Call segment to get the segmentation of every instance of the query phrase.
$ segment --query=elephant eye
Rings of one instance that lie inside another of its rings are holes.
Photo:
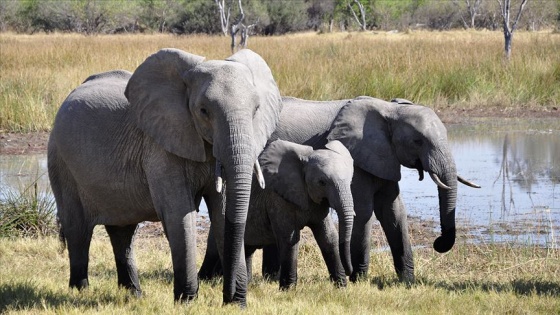
[[[327,185],[326,181],[322,179],[321,179],[317,181],[318,185],[323,187]]]
[[[204,116],[208,116],[208,112],[206,108],[200,108],[201,115],[202,113]]]
[[[414,140],[413,143],[417,146],[422,146],[423,142],[422,140],[418,139]]]

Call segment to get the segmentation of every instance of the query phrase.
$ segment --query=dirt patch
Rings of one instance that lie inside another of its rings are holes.
[[[0,155],[17,155],[41,153],[46,153],[49,134],[48,132],[19,133],[0,131]]]

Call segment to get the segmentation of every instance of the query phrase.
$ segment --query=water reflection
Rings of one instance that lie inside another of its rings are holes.
[[[560,198],[555,186],[560,182],[560,125],[557,119],[535,121],[503,120],[483,120],[471,125],[455,125],[448,128],[450,145],[457,163],[458,172],[465,177],[481,185],[482,189],[472,189],[463,185],[459,185],[457,208],[457,222],[459,226],[468,224],[477,227],[474,232],[482,238],[497,241],[513,241],[551,246],[556,246],[560,241]],[[405,172],[401,187],[410,215],[439,221],[437,205],[437,192],[433,183],[418,183],[416,173],[410,170]]]
[[[52,195],[48,179],[47,170],[47,162],[45,154],[35,154],[33,155],[4,155],[0,156],[0,198],[6,198],[18,194],[37,182],[37,188],[39,192],[45,195]]]
[[[557,190],[557,186],[560,182],[560,122],[556,119],[529,121],[499,119],[501,120],[483,120],[467,125],[453,125],[448,128],[450,145],[456,161],[458,172],[464,177],[481,185],[481,190],[459,185],[457,208],[457,225],[474,227],[472,233],[482,241],[513,241],[528,244],[537,244],[551,247],[560,245],[560,194]],[[0,156],[0,199],[6,191],[22,191],[39,177],[39,191],[49,191],[46,161],[45,154],[24,156]],[[432,220],[439,223],[439,216],[436,185],[428,179],[419,183],[417,171],[403,168],[402,193],[410,216],[418,217],[422,220]],[[206,205],[201,205],[201,214],[207,215]]]

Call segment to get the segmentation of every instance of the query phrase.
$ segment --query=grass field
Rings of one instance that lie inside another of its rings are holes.
[[[503,36],[501,32],[475,31],[431,32],[421,31],[400,34],[374,33],[299,34],[276,37],[250,37],[249,47],[264,57],[269,64],[283,94],[308,99],[326,100],[368,95],[385,99],[401,97],[436,108],[511,107],[544,110],[560,106],[560,34],[549,32],[534,33],[518,32],[514,36],[512,58],[508,64],[503,59]],[[86,36],[71,34],[33,35],[4,34],[0,34],[0,130],[13,131],[49,130],[56,111],[69,92],[91,74],[114,69],[134,70],[146,57],[162,48],[174,47],[212,59],[223,59],[230,55],[230,43],[228,37],[155,35],[112,35]]]
[[[117,287],[117,276],[109,240],[102,227],[96,229],[90,253],[90,288],[82,292],[68,289],[69,264],[66,252],[60,252],[60,243],[52,234],[53,222],[32,211],[40,208],[36,187],[26,199],[14,196],[0,210],[19,214],[19,205],[32,210],[21,219],[31,224],[22,231],[20,221],[1,231],[0,248],[0,314],[346,314],[560,314],[560,251],[557,247],[543,248],[532,244],[518,245],[488,243],[465,238],[466,233],[459,231],[457,243],[451,251],[442,256],[429,247],[434,236],[428,235],[429,243],[420,239],[421,231],[412,230],[417,281],[411,288],[397,282],[391,257],[379,228],[375,237],[368,279],[339,290],[329,283],[326,269],[314,240],[306,240],[299,253],[299,279],[297,287],[286,292],[278,291],[278,283],[265,282],[260,275],[259,258],[254,259],[256,275],[249,287],[248,309],[242,312],[235,306],[222,307],[222,282],[201,282],[198,300],[188,305],[174,304],[171,258],[167,242],[159,233],[140,233],[136,240],[136,254],[144,296],[138,300]],[[512,59],[507,64],[503,58],[503,35],[499,32],[418,32],[394,34],[378,33],[299,34],[277,37],[250,37],[249,47],[267,59],[283,95],[322,100],[369,95],[387,99],[400,96],[438,109],[487,108],[495,107],[540,110],[549,110],[560,105],[560,33],[515,33]],[[227,37],[152,35],[85,36],[69,34],[33,35],[0,34],[0,131],[26,131],[49,130],[57,109],[68,93],[91,74],[113,69],[133,70],[148,56],[163,47],[174,47],[212,59],[223,59],[231,54]],[[199,236],[199,264],[204,253],[204,233]],[[14,228],[20,230],[17,235],[11,234]]]
[[[286,292],[278,291],[278,283],[265,282],[259,274],[260,266],[257,256],[254,268],[258,273],[249,287],[248,309],[242,312],[235,306],[222,307],[221,282],[201,282],[198,300],[188,305],[174,304],[172,297],[172,267],[167,242],[163,236],[144,236],[136,239],[136,254],[144,296],[139,299],[129,296],[125,290],[117,288],[115,269],[109,239],[100,227],[95,234],[90,253],[90,288],[83,292],[67,289],[68,269],[67,253],[60,253],[56,237],[12,239],[0,238],[0,313],[53,314],[249,314],[512,314],[558,314],[560,310],[560,252],[556,249],[485,244],[471,245],[460,243],[447,254],[441,255],[429,248],[416,249],[415,256],[417,283],[409,288],[396,281],[390,255],[386,250],[372,254],[369,279],[361,282],[349,284],[346,288],[337,289],[329,283],[325,265],[314,242],[306,242],[300,251],[298,286]]]

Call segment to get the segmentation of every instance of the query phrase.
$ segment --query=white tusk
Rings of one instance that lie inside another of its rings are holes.
[[[257,176],[257,179],[261,188],[264,189],[265,189],[265,182],[264,177],[261,170],[260,166],[257,159],[257,161],[255,161],[254,170]]]
[[[217,160],[216,159],[215,170],[215,187],[217,192],[220,193],[222,192],[223,186],[223,181],[221,171],[221,165],[219,161]]]
[[[461,183],[467,186],[474,188],[481,188],[481,186],[471,182],[465,179],[458,175],[457,176],[457,180]]]
[[[436,184],[438,187],[443,189],[450,190],[451,188],[443,183],[435,173],[429,172],[429,174],[432,179]]]

